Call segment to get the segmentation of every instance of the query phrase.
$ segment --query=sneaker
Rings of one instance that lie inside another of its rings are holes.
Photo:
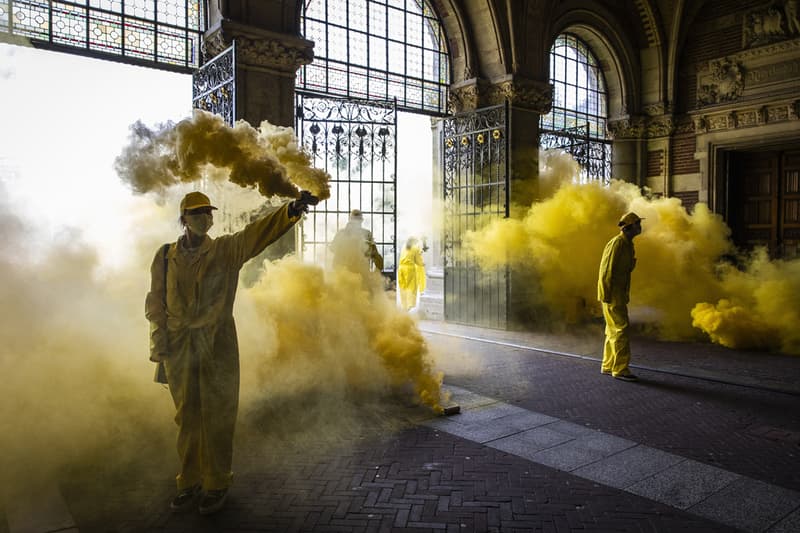
[[[199,513],[203,515],[211,514],[217,512],[224,506],[228,493],[228,489],[213,490],[209,490],[202,499],[199,506]]]
[[[613,375],[614,378],[620,380],[629,382],[633,382],[638,381],[638,377],[631,373],[624,373],[626,374],[621,374]]]
[[[194,502],[196,498],[201,492],[201,485],[193,485],[195,486],[180,490],[170,504],[170,508],[175,511],[180,511],[187,510]]]

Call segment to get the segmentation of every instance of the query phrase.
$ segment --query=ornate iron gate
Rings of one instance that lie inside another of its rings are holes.
[[[233,126],[236,116],[236,78],[235,41],[231,46],[196,70],[192,75],[193,89],[192,106],[222,116],[229,126]]]
[[[444,247],[444,284],[445,320],[454,322],[502,329],[507,326],[508,305],[508,272],[505,267],[489,271],[481,269],[462,247],[462,238],[467,231],[478,229],[493,219],[509,217],[509,182],[507,120],[508,108],[506,104],[443,119],[442,141],[445,218]]]
[[[302,93],[296,95],[296,132],[303,147],[313,158],[313,165],[318,168],[324,168],[332,177],[330,198],[311,212],[303,223],[302,253],[305,258],[322,265],[329,265],[329,244],[339,229],[345,227],[352,209],[361,209],[364,217],[364,227],[372,232],[379,251],[384,259],[384,273],[394,276],[396,261],[396,101],[337,99]]]

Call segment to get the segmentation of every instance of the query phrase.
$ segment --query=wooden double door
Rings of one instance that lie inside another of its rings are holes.
[[[729,194],[727,207],[728,219],[734,243],[741,248],[751,249],[757,246],[767,246],[771,257],[789,259],[800,257],[800,149],[788,150],[758,151],[739,151],[731,153],[728,189]]]

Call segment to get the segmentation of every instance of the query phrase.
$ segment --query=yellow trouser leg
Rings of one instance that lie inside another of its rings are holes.
[[[625,304],[619,305],[603,303],[603,314],[606,322],[605,335],[605,341],[602,366],[602,370],[610,370],[613,375],[625,374],[628,370],[631,355],[628,334],[629,325],[627,308]]]
[[[178,490],[200,483],[209,491],[228,487],[232,479],[232,461],[233,437],[238,406],[239,367],[238,352],[230,350],[224,334],[214,335],[212,328],[178,332],[176,341],[170,343],[172,352],[165,365],[170,389],[177,411],[175,419],[178,426],[177,449],[182,467],[177,478]],[[213,337],[221,340],[212,347]],[[235,351],[235,332],[232,325],[234,347]]]
[[[408,289],[401,289],[401,304],[404,310],[408,311],[416,305],[416,292]]]

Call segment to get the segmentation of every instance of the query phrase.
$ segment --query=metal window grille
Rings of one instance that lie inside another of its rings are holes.
[[[600,66],[588,46],[572,34],[561,34],[556,39],[550,51],[550,78],[554,88],[554,96],[551,111],[540,118],[540,147],[551,149],[563,149],[572,155],[582,167],[580,181],[599,180],[607,183],[611,177],[611,142],[606,136],[607,110],[607,96],[606,87]]]
[[[364,220],[363,227],[371,231],[379,251],[384,259],[384,273],[394,273],[396,261],[396,101],[388,101],[322,98],[298,94],[296,117],[299,140],[302,146],[313,158],[312,162],[315,167],[325,169],[331,176],[331,197],[307,215],[303,225],[303,258],[323,266],[329,263],[329,245],[338,231],[346,225],[351,209],[358,209],[363,212]]]
[[[436,13],[426,0],[305,0],[301,21],[302,32],[306,38],[315,42],[315,58],[312,64],[304,66],[298,71],[296,85],[298,90],[332,96],[385,100],[396,100],[398,109],[440,115],[446,113],[447,92],[450,81],[449,65],[445,35]]]
[[[206,25],[204,0],[0,0],[0,32],[31,39],[39,46],[149,66],[156,64],[161,68],[189,72],[200,65],[200,41]]]

